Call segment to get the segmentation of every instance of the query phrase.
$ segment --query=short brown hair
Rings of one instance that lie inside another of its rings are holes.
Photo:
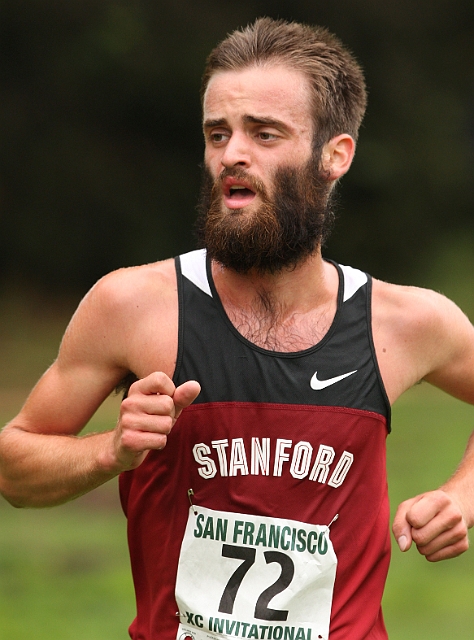
[[[312,95],[313,119],[315,131],[315,147],[320,148],[332,138],[342,133],[348,133],[357,141],[359,127],[364,116],[367,100],[365,83],[362,69],[353,56],[337,37],[324,28],[265,17],[258,19],[251,25],[230,34],[212,50],[207,59],[201,86],[202,100],[212,75],[219,71],[237,70],[267,64],[284,64],[305,74],[309,78]]]

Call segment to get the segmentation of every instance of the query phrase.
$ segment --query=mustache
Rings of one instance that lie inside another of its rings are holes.
[[[240,167],[233,167],[229,168],[224,168],[214,181],[212,189],[214,195],[217,191],[221,192],[223,183],[227,178],[231,177],[246,184],[257,194],[263,196],[266,200],[267,196],[267,190],[262,180],[261,180],[244,169]]]
[[[201,195],[198,204],[199,215],[195,227],[200,247],[207,247],[210,258],[239,273],[248,273],[252,268],[261,273],[276,273],[286,268],[293,268],[327,238],[333,221],[331,180],[327,174],[319,169],[318,159],[314,156],[305,164],[294,166],[281,165],[266,174],[264,183],[243,165],[224,168],[217,176],[212,175],[205,163],[201,165],[202,171]],[[226,186],[225,179],[242,183],[259,195],[259,200],[249,216],[229,215],[222,203],[222,196]],[[266,189],[270,192],[268,196],[263,195]]]

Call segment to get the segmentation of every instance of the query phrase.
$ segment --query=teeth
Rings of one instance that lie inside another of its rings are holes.
[[[230,189],[231,190],[235,190],[240,189],[242,190],[247,188],[241,185],[233,185]]]

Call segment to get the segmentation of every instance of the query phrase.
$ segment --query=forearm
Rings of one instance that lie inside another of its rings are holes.
[[[11,504],[20,507],[45,507],[64,503],[93,489],[124,471],[136,468],[143,462],[149,450],[161,450],[166,444],[168,435],[182,410],[196,398],[200,390],[199,384],[194,381],[185,382],[177,388],[165,373],[155,372],[133,384],[126,399],[121,404],[119,419],[113,431],[80,437],[57,434],[65,432],[64,424],[48,421],[40,411],[35,412],[43,419],[39,419],[31,409],[22,413],[0,433],[0,491]],[[33,424],[40,430],[42,424],[50,424],[49,433],[41,433],[23,426]],[[75,433],[83,422],[77,418],[68,425],[70,432]],[[56,427],[53,434],[51,424]]]
[[[464,455],[458,468],[451,478],[440,488],[450,494],[458,503],[462,511],[466,523],[469,529],[474,526],[474,431],[470,437]]]
[[[8,426],[0,434],[0,493],[15,507],[46,507],[61,504],[88,492],[114,477],[120,472],[119,466],[111,464],[112,458],[109,452],[113,449],[113,431],[81,437],[57,435],[46,435],[28,432],[14,426]]]

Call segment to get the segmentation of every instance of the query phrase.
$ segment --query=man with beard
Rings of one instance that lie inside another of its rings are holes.
[[[332,221],[329,204],[335,183],[349,170],[366,101],[363,77],[358,64],[336,38],[323,29],[264,19],[227,37],[209,56],[203,80],[203,120],[206,165],[200,208],[200,232],[205,248],[168,261],[119,271],[106,276],[87,294],[67,329],[57,360],[39,381],[22,410],[0,435],[0,489],[15,506],[49,506],[71,500],[119,474],[122,502],[129,521],[129,542],[137,600],[137,617],[129,629],[133,640],[239,638],[362,640],[387,638],[380,607],[390,553],[384,446],[390,423],[390,404],[421,378],[468,402],[474,403],[474,328],[455,305],[434,292],[391,285],[322,258],[321,245]],[[414,497],[400,505],[392,529],[403,552],[413,543],[430,562],[458,556],[468,548],[467,529],[474,524],[473,475],[474,446],[471,440],[459,469],[443,488]],[[115,430],[79,438],[78,434],[99,405],[122,380],[127,390]]]

